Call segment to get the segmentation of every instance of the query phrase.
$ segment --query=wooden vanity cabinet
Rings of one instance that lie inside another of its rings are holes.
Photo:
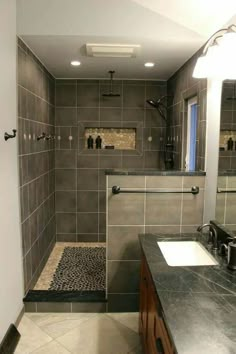
[[[139,324],[139,328],[140,334],[142,338],[143,346],[145,354],[173,354],[174,352],[173,347],[170,341],[162,316],[160,303],[157,295],[155,289],[147,264],[144,256],[143,255],[141,266],[140,289],[140,305]]]

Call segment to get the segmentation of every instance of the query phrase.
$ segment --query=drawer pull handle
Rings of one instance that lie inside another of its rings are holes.
[[[156,339],[156,347],[158,354],[165,354],[161,339],[160,337]]]

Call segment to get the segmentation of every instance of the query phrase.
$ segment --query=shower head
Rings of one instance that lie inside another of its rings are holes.
[[[105,97],[120,97],[120,94],[118,93],[113,93],[113,76],[115,72],[116,71],[111,71],[111,70],[107,72],[110,74],[110,92],[106,93],[103,93],[102,96]]]
[[[163,96],[157,100],[150,99],[146,101],[149,104],[153,107],[157,109],[161,117],[166,121],[167,121],[165,112],[167,108],[167,106],[161,101],[164,99],[168,97],[171,97],[169,96]]]

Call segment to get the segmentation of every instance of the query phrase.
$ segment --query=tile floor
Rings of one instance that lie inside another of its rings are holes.
[[[85,354],[142,354],[142,352],[138,330],[138,313],[109,313],[105,314],[91,313],[25,313],[19,325],[18,329],[21,334],[21,338],[16,349],[15,354],[27,354],[31,353],[38,354],[68,354],[72,353]]]

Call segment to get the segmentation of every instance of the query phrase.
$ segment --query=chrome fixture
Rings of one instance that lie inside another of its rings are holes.
[[[122,189],[118,186],[113,186],[112,188],[112,192],[113,194],[128,193],[143,193],[147,194],[152,193],[191,193],[194,195],[198,194],[199,192],[199,187],[197,186],[192,186],[191,189],[182,190],[174,189],[162,189],[148,190],[150,189],[145,190],[139,189],[141,190],[130,189],[132,190],[127,189],[121,190]]]
[[[48,135],[46,135],[45,138],[47,140],[51,140],[49,141],[54,140],[55,140],[55,136],[54,136],[50,134]]]
[[[168,97],[172,97],[173,96],[169,96],[165,95],[163,96],[157,100],[151,99],[147,99],[149,100],[145,101],[153,107],[157,109],[161,117],[166,121],[167,121],[166,116],[167,107],[166,104],[162,103],[164,102],[162,101]]]
[[[45,139],[46,138],[46,134],[43,132],[41,135],[37,136],[37,140],[40,141],[38,140]]]
[[[110,74],[110,92],[102,94],[103,97],[120,97],[120,94],[118,93],[114,93],[113,90],[113,76],[115,72],[115,71],[110,70],[110,71],[107,72]]]
[[[218,248],[218,239],[217,230],[213,224],[207,223],[206,224],[200,225],[197,229],[198,232],[202,231],[205,227],[209,227],[209,234],[208,243],[212,243],[212,250],[217,250]]]
[[[233,24],[226,28],[223,28],[215,32],[208,40],[203,50],[202,55],[198,59],[195,66],[192,77],[196,78],[209,78],[207,77],[222,79],[220,80],[231,79],[236,79],[235,55],[236,47],[236,25]]]
[[[6,132],[5,131],[4,138],[6,142],[8,139],[15,138],[16,136],[16,134],[17,130],[15,129],[11,130],[13,131],[13,134],[10,134]]]

